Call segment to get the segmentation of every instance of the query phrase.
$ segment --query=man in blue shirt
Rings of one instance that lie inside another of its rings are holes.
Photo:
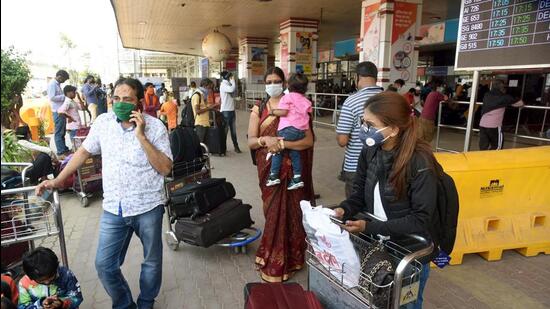
[[[65,96],[61,88],[61,84],[69,79],[69,74],[64,70],[59,70],[56,74],[55,79],[51,81],[49,85],[47,90],[47,94],[51,104],[51,109],[53,114],[54,124],[55,128],[54,139],[56,146],[57,151],[57,155],[66,155],[69,151],[69,150],[65,143],[66,125],[66,117],[62,114],[57,113],[58,108],[63,104],[65,100]]]
[[[98,90],[98,86],[95,81],[95,77],[91,75],[88,75],[85,80],[81,90],[84,96],[89,110],[91,114],[91,122],[95,121],[98,115],[98,99],[97,94]]]
[[[375,64],[371,62],[367,61],[357,64],[356,71],[358,80],[357,85],[359,90],[354,94],[348,97],[343,105],[336,130],[338,144],[342,147],[346,147],[345,156],[341,178],[346,183],[345,188],[347,198],[351,195],[358,161],[363,145],[359,138],[359,133],[362,123],[362,117],[364,110],[365,104],[369,98],[383,91],[383,88],[376,86],[378,70]]]

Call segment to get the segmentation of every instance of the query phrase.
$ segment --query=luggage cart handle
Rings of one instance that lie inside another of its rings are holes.
[[[25,184],[26,174],[29,168],[33,167],[33,165],[32,163],[14,162],[3,162],[2,161],[1,166],[10,167],[24,167],[22,171],[21,172],[22,183],[22,187],[25,187]]]
[[[428,241],[425,237],[415,234],[405,234],[404,236],[416,240],[426,246],[421,249],[404,256],[404,257],[399,263],[396,269],[394,278],[393,295],[393,302],[392,307],[398,309],[400,306],[402,283],[404,273],[408,265],[412,263],[415,260],[426,256],[432,253],[434,248],[434,245],[432,241]],[[371,219],[383,221],[381,218],[369,213],[364,212],[364,214]]]

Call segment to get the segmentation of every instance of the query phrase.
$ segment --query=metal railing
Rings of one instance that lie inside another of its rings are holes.
[[[467,127],[463,126],[455,126],[441,123],[442,111],[444,104],[457,104],[468,105],[471,103],[467,101],[442,101],[439,105],[439,110],[437,122],[436,140],[435,145],[436,151],[441,151],[455,153],[461,152],[455,150],[443,148],[439,146],[440,142],[441,128],[445,128],[462,131],[467,131]],[[545,110],[545,114],[542,125],[541,129],[540,136],[543,136],[546,118],[546,113],[550,110],[550,106],[538,106],[526,105],[519,108],[514,134],[507,134],[507,136],[511,136],[515,138],[521,138],[530,140],[534,140],[546,142],[550,142],[549,138],[526,135],[522,135],[518,134],[520,119],[522,110],[527,109]],[[476,106],[481,106],[484,104],[481,102],[476,102]],[[473,132],[479,132],[479,129],[472,129]]]
[[[324,125],[332,127],[336,127],[338,118],[341,112],[340,107],[349,94],[316,93],[308,92],[305,96],[311,96],[313,105],[314,117],[313,122],[315,124]],[[265,91],[253,90],[245,90],[245,106],[248,111],[259,101],[265,99],[267,95]],[[332,113],[330,122],[322,121],[324,112]]]

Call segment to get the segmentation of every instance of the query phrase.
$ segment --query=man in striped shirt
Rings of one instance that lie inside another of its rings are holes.
[[[346,198],[351,195],[358,161],[363,145],[359,138],[359,130],[362,124],[362,117],[366,101],[371,97],[383,91],[383,88],[376,85],[378,71],[376,65],[371,62],[367,61],[357,64],[356,71],[358,79],[357,85],[359,90],[354,94],[348,97],[343,105],[336,130],[338,144],[342,147],[346,147],[345,158],[341,175],[341,179],[346,183],[345,188]]]

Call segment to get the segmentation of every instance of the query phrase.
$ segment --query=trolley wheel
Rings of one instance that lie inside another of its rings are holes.
[[[89,206],[89,200],[87,196],[84,196],[80,198],[80,203],[81,207],[85,208]]]
[[[180,242],[172,231],[167,231],[165,234],[165,239],[166,243],[171,250],[176,251],[178,250]]]

